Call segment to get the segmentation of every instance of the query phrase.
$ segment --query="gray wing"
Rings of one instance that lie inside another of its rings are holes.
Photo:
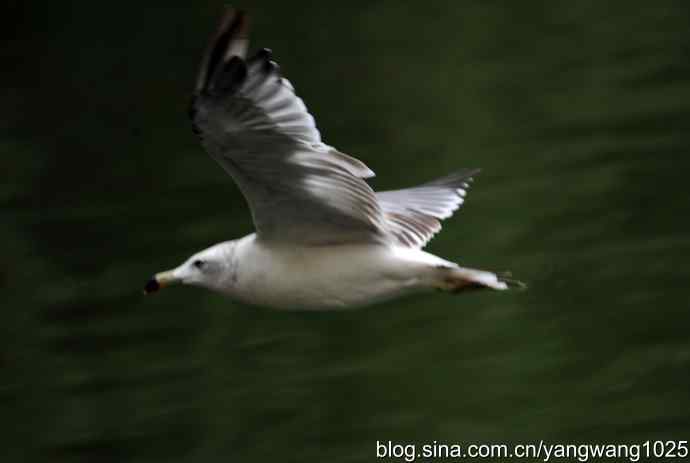
[[[246,57],[248,45],[248,20],[244,12],[228,9],[204,57],[190,109],[194,132],[199,135],[206,150],[235,180],[249,204],[258,235],[265,239],[310,244],[381,241],[387,239],[386,223],[374,192],[363,179],[375,175],[361,161],[340,152],[322,142],[313,118],[288,81],[282,78],[269,50],[261,50],[250,58]]]
[[[387,221],[390,233],[394,235],[401,244],[411,247],[422,248],[441,228],[441,220],[448,218],[463,204],[465,195],[473,176],[478,173],[480,169],[466,169],[450,175],[416,187],[406,189],[380,192],[376,194],[381,208]]]

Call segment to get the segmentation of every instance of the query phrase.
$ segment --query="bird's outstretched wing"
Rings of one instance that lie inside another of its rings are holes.
[[[363,179],[375,175],[361,161],[339,152],[322,142],[313,118],[288,81],[281,77],[278,67],[271,59],[271,52],[265,49],[248,58],[248,18],[243,12],[228,8],[203,59],[190,109],[194,132],[199,135],[206,150],[235,180],[249,204],[258,235],[263,239],[316,245],[349,242],[369,242],[389,239],[386,222],[374,192]]]
[[[421,248],[441,229],[441,220],[448,218],[463,204],[465,195],[473,176],[478,173],[480,169],[467,169],[416,187],[399,190],[377,192],[377,198],[387,221],[390,233],[394,235],[400,243],[406,246]]]

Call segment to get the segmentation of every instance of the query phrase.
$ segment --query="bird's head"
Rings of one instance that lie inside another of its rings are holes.
[[[180,265],[173,269],[157,273],[147,282],[144,288],[144,293],[148,294],[168,286],[179,284],[185,284],[205,287],[211,289],[221,288],[228,278],[232,278],[235,241],[229,241],[212,246],[191,256]]]

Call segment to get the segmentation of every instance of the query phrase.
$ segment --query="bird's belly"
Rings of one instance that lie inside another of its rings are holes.
[[[335,247],[282,249],[268,253],[257,253],[252,266],[240,275],[241,294],[234,294],[246,302],[279,308],[302,309],[346,308],[364,305],[394,297],[414,288],[419,279],[413,267],[406,265],[390,253],[388,249],[379,245],[357,246],[342,246]]]

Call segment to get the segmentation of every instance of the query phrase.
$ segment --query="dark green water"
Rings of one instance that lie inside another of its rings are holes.
[[[245,307],[201,290],[181,288],[144,298],[140,289],[151,273],[169,267],[210,244],[248,234],[253,226],[240,192],[200,148],[184,115],[196,67],[221,5],[213,2],[152,8],[137,2],[98,3],[82,1],[31,6],[10,1],[1,15],[0,153],[2,225],[0,384],[0,461],[291,461],[376,462],[375,440],[405,442],[632,442],[690,438],[689,238],[690,9],[685,2],[434,2],[405,6],[400,2],[352,2],[341,6],[294,2],[243,2],[254,13],[254,45],[270,47],[314,115],[326,141],[365,161],[377,174],[376,188],[409,186],[462,167],[483,167],[464,208],[431,243],[428,250],[471,266],[510,271],[531,285],[522,293],[430,294],[345,313],[288,313]]]

